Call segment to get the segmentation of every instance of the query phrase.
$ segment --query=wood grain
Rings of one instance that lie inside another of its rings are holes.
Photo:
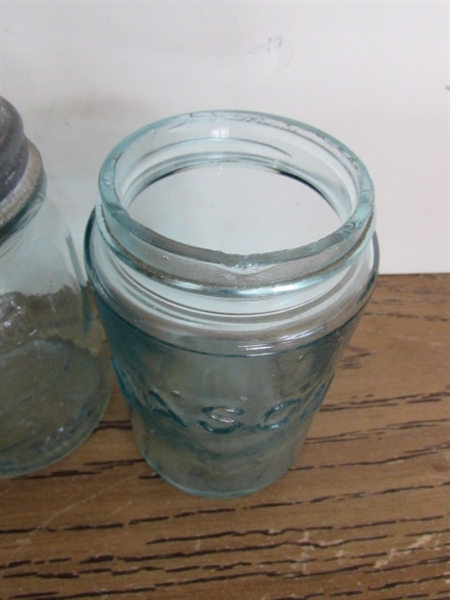
[[[143,462],[135,446],[124,403],[117,388],[103,421],[87,442],[60,463],[33,475],[0,483],[1,518],[0,593],[1,600],[118,600],[123,599],[292,600],[360,598],[364,600],[450,599],[449,440],[449,279],[447,275],[381,276],[372,300],[342,360],[336,378],[311,429],[307,443],[293,468],[273,486],[256,494],[236,500],[215,500],[192,497],[166,484]]]

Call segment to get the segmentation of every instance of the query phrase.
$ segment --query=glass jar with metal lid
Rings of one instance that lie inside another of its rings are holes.
[[[46,196],[46,180],[39,151],[25,136],[20,115],[10,103],[1,97],[0,170],[0,256],[1,262],[0,297],[0,476],[13,477],[41,469],[58,460],[75,448],[96,426],[109,400],[111,389],[110,368],[98,322],[68,231],[52,203]]]

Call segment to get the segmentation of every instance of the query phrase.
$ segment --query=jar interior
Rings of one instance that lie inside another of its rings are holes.
[[[215,111],[178,116],[146,126],[127,137],[112,150],[102,167],[99,180],[101,200],[96,210],[98,223],[105,241],[120,254],[131,268],[175,288],[228,297],[281,292],[310,285],[325,274],[344,270],[366,246],[373,234],[373,186],[363,164],[338,141],[308,126],[267,115],[229,111]]]
[[[233,254],[263,253],[293,248],[314,242],[333,232],[341,225],[340,219],[324,195],[311,185],[297,177],[276,170],[261,168],[231,161],[210,160],[206,158],[204,165],[180,169],[153,181],[135,196],[128,207],[128,213],[136,221],[160,235],[191,246]]]

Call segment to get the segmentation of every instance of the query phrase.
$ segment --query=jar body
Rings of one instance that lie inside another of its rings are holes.
[[[128,404],[136,440],[145,459],[163,477],[181,489],[198,495],[226,497],[250,493],[271,484],[288,469],[298,454],[312,420],[332,380],[337,363],[370,296],[376,278],[377,252],[372,235],[357,257],[327,271],[313,270],[309,277],[292,278],[292,268],[298,266],[295,256],[269,252],[230,258],[230,252],[198,251],[193,246],[165,245],[153,233],[136,234],[133,223],[116,223],[104,197],[88,225],[86,240],[86,266],[112,353],[115,371]],[[223,113],[203,116],[202,128],[191,133],[187,117],[186,139],[175,144],[184,155],[191,139],[208,138],[220,120],[220,130],[237,126],[235,117]],[[130,169],[124,168],[127,182],[146,179],[142,165],[136,167],[136,147],[146,135],[148,144],[155,144],[155,136],[147,131],[127,142],[115,165],[132,157]],[[245,126],[226,138],[233,156],[219,159],[220,173],[230,165],[246,168],[252,159],[240,153]],[[217,156],[207,145],[190,170],[193,180],[201,180],[210,167],[217,169]],[[177,197],[187,196],[194,206],[201,193],[183,185],[177,189]],[[120,180],[106,180],[107,187],[121,188]],[[138,188],[151,192],[152,182],[147,180]],[[188,234],[193,242],[198,234],[197,223]],[[157,204],[157,197],[149,197],[142,206]],[[133,193],[127,212],[139,195]],[[158,221],[158,214],[151,214],[150,224]],[[256,130],[247,134],[247,141],[254,138]],[[159,148],[168,148],[166,138]],[[135,237],[144,244],[136,246]],[[219,229],[224,225],[219,215]],[[255,237],[267,235],[262,230]]]
[[[2,267],[0,287],[0,362],[1,376],[0,399],[0,477],[15,477],[43,468],[57,461],[81,443],[97,424],[109,400],[111,389],[110,370],[98,322],[67,231],[56,210],[46,195],[45,179],[37,152],[33,147],[30,158],[36,168],[32,170],[37,177],[31,187],[22,180],[18,185],[33,191],[25,197],[15,189],[16,195],[0,228],[0,256]],[[11,209],[18,201],[20,206],[16,215]]]
[[[185,491],[206,496],[231,497],[256,491],[275,481],[288,469],[297,457],[315,413],[318,409],[332,380],[337,363],[358,321],[359,314],[339,328],[316,340],[286,351],[263,354],[218,354],[181,347],[175,340],[169,343],[146,333],[143,329],[120,316],[97,290],[96,300],[112,352],[117,378],[128,405],[135,438],[142,454],[153,469],[167,480]]]

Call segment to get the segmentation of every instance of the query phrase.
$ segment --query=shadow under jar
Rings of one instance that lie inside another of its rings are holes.
[[[102,167],[99,180],[101,198],[87,226],[85,247],[86,266],[112,353],[115,370],[129,408],[136,440],[145,459],[162,477],[183,490],[205,496],[230,497],[253,492],[277,480],[295,460],[313,418],[331,382],[338,361],[374,288],[379,256],[374,231],[374,194],[372,182],[363,164],[350,150],[328,135],[303,124],[275,116],[237,111],[212,111],[182,115],[151,124],[128,136],[112,150]]]

